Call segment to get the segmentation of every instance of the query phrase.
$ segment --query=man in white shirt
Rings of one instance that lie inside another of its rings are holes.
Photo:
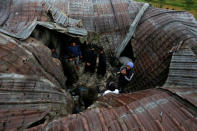
[[[114,82],[110,82],[108,86],[108,90],[106,90],[103,94],[103,96],[109,93],[119,94],[119,90],[115,88],[115,83]]]

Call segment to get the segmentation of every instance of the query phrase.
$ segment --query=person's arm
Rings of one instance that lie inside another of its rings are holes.
[[[124,77],[127,81],[131,81],[132,78],[134,74],[133,72],[132,75],[130,77],[124,76]]]
[[[79,56],[82,57],[82,53],[80,47],[78,45],[78,48]]]
[[[69,45],[67,48],[68,53],[67,51],[68,56],[70,56],[70,58],[73,54],[71,45],[70,47]]]
[[[79,45],[76,45],[75,49],[76,47],[76,52],[79,57],[83,56],[82,55]]]
[[[107,55],[103,54],[103,61],[105,65],[106,63],[106,56]]]
[[[106,90],[103,94],[103,96],[111,92],[108,90]]]
[[[117,73],[118,74],[122,73],[121,72],[125,67],[123,65]]]
[[[119,90],[117,89],[115,89],[114,93],[117,94],[119,94]]]

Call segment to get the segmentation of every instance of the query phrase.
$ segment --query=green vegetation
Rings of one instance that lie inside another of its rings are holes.
[[[185,10],[191,12],[197,19],[197,0],[134,0],[136,1],[143,2],[147,2],[152,4],[152,6],[162,8],[166,8],[178,10]]]

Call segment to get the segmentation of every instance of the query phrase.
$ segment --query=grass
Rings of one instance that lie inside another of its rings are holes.
[[[147,2],[152,4],[153,6],[162,8],[166,8],[178,10],[182,10],[189,11],[191,13],[197,18],[197,0],[134,0],[136,1],[143,2]]]

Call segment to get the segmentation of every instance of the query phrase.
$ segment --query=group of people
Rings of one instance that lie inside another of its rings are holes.
[[[78,45],[74,42],[72,42],[72,44],[67,47],[68,54],[67,54],[66,58],[68,61],[70,63],[74,65],[75,65],[76,69],[79,70],[80,70],[79,64],[82,60],[85,64],[85,68],[84,71],[89,73],[92,74],[96,71],[99,76],[105,76],[106,72],[106,56],[103,47],[99,47],[96,45],[91,44],[87,45],[85,49],[81,50],[80,46]],[[109,93],[114,93],[116,94],[121,93],[125,93],[125,87],[131,80],[134,74],[134,63],[130,61],[130,62],[127,63],[127,65],[121,67],[119,71],[117,72],[118,78],[118,83],[116,84],[113,82],[109,82],[107,86],[106,85],[107,90],[102,94],[105,95]],[[56,58],[58,57],[58,56],[54,49],[52,49],[52,56]],[[98,59],[98,65],[97,62],[97,57]],[[97,68],[97,72],[96,70]]]
[[[103,49],[103,47],[100,47],[96,45],[92,44],[87,45],[85,49],[82,51],[79,45],[78,45],[74,42],[72,42],[71,45],[67,46],[67,54],[62,58],[64,59],[68,60],[66,61],[68,62],[74,65],[75,65],[76,69],[79,70],[80,70],[79,64],[81,61],[85,62],[85,70],[83,71],[88,72],[92,74],[95,73],[96,68],[97,66],[97,74],[100,76],[105,76],[106,72],[106,57],[105,53]],[[55,50],[56,49],[52,49],[52,57],[57,58],[58,56]],[[98,58],[98,66],[97,63],[97,56]]]
[[[117,74],[119,75],[118,78],[118,85],[116,85],[113,81],[109,82],[107,86],[107,90],[103,93],[103,96],[109,93],[119,94],[120,93],[125,93],[126,91],[125,87],[127,86],[127,85],[131,80],[134,74],[134,63],[132,62],[128,62],[126,66],[122,66]]]
[[[103,76],[105,75],[106,71],[106,57],[105,53],[103,49],[103,47],[98,47],[95,45],[89,45],[88,49],[86,50],[85,57],[84,62],[85,60],[85,72],[94,73],[96,69],[96,67],[97,55],[99,58],[99,60],[97,68],[97,74]]]

